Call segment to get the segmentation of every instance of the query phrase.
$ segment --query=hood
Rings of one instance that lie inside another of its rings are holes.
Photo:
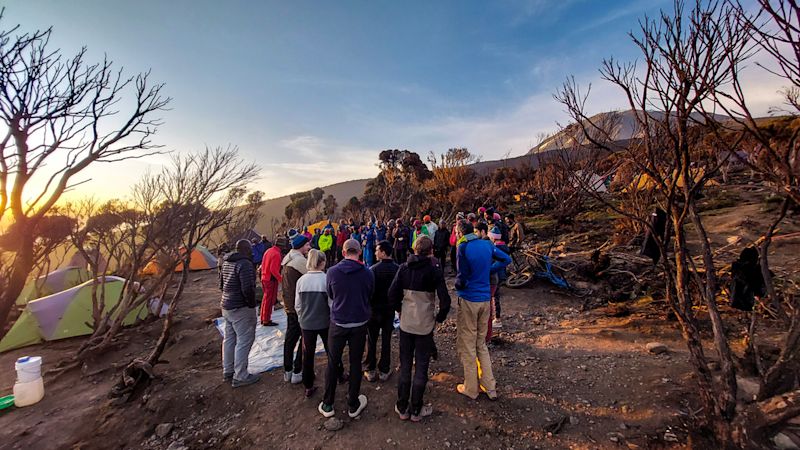
[[[418,268],[430,264],[430,256],[421,256],[414,254],[416,255],[411,255],[408,259],[407,263],[409,268]]]
[[[299,250],[291,249],[283,259],[281,263],[282,266],[289,266],[304,274],[307,272],[306,265],[307,260]]]
[[[242,260],[252,260],[252,257],[247,257],[237,252],[236,252],[226,255],[223,259],[224,261],[233,263]]]
[[[472,233],[469,234],[464,236],[464,239],[467,241],[477,240],[480,239],[476,234]]]
[[[338,265],[341,266],[341,270],[346,274],[350,274],[362,270],[366,270],[366,267],[360,262],[347,259],[343,259]]]

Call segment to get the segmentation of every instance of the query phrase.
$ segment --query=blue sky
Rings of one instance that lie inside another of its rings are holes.
[[[627,34],[645,13],[654,14],[661,8],[671,8],[671,0],[530,0],[394,2],[386,1],[288,2],[182,1],[55,1],[13,0],[7,3],[5,25],[18,22],[25,30],[54,26],[53,44],[70,54],[85,44],[93,61],[107,54],[130,73],[152,69],[152,79],[166,83],[165,92],[174,99],[154,140],[174,151],[200,150],[205,146],[238,144],[244,158],[257,162],[264,170],[256,187],[273,197],[330,183],[375,175],[378,151],[388,148],[407,148],[424,155],[464,146],[486,159],[526,153],[542,133],[552,132],[566,117],[551,95],[569,74],[595,85],[589,108],[598,112],[625,106],[616,91],[599,84],[597,69],[605,56],[629,61],[638,55]],[[155,169],[167,159],[158,157],[92,169],[83,176],[93,179],[76,194],[121,195],[146,169]]]

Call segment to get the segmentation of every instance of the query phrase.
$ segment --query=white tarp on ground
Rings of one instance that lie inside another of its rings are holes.
[[[249,372],[254,373],[265,372],[276,368],[283,367],[283,351],[287,321],[285,311],[281,309],[273,312],[272,319],[278,326],[263,327],[259,322],[256,329],[255,340],[249,356]],[[215,320],[215,325],[223,337],[225,324],[224,318],[220,317]],[[324,352],[322,340],[317,338],[316,354]]]

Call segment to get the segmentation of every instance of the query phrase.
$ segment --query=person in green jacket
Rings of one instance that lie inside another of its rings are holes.
[[[334,236],[330,233],[332,233],[332,228],[325,227],[323,234],[319,238],[318,244],[319,246],[319,250],[325,254],[326,258],[326,270],[334,260],[335,255],[334,242]]]

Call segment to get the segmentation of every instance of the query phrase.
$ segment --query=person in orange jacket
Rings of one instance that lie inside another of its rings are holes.
[[[264,254],[261,267],[261,280],[263,292],[263,296],[260,314],[260,321],[263,326],[276,326],[277,324],[271,320],[272,313],[277,299],[278,288],[282,280],[281,273],[281,263],[282,257],[280,248],[276,245],[273,246]]]

